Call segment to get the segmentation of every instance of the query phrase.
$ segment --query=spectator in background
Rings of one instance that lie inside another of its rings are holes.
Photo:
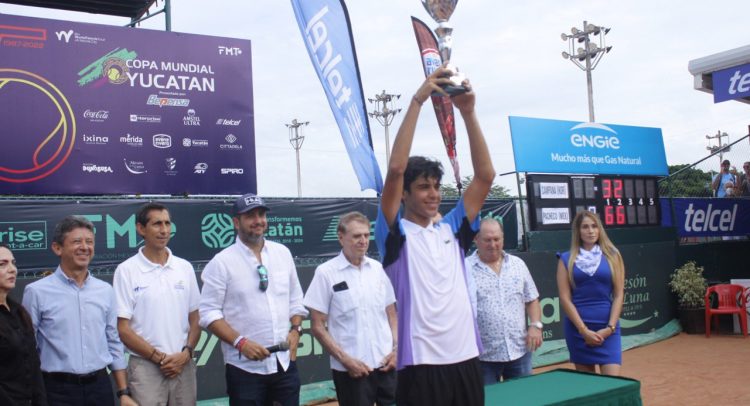
[[[739,181],[739,185],[738,196],[746,197],[750,197],[750,161],[746,161],[743,165],[743,175]]]
[[[716,197],[725,197],[726,193],[726,188],[725,184],[728,182],[736,183],[736,176],[734,173],[730,173],[730,165],[731,165],[729,160],[725,160],[721,163],[720,172],[713,178],[711,186],[713,191]]]
[[[734,182],[730,181],[729,181],[724,184],[725,194],[724,192],[724,197],[735,197],[735,192],[736,190]]]

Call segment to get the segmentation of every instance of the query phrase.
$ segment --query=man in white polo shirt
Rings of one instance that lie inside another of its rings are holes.
[[[338,256],[320,265],[317,269],[304,298],[304,304],[309,308],[312,322],[312,333],[329,353],[333,379],[339,404],[352,406],[393,405],[395,401],[396,381],[396,366],[395,351],[397,347],[395,298],[392,286],[380,263],[366,256],[370,238],[370,221],[360,212],[350,212],[340,217],[338,228],[338,238],[343,250]]]
[[[197,399],[196,368],[193,358],[193,350],[200,336],[198,308],[200,296],[194,269],[189,262],[173,255],[167,245],[171,237],[172,225],[169,212],[165,206],[157,203],[148,203],[141,208],[136,216],[136,230],[144,239],[144,245],[137,254],[120,264],[116,269],[113,281],[117,310],[119,335],[131,354],[128,366],[129,387],[133,398],[141,404],[195,405]]]
[[[462,83],[467,92],[452,97],[453,104],[458,108],[466,126],[474,173],[474,177],[455,207],[438,222],[433,224],[441,201],[440,182],[443,172],[439,162],[418,156],[409,157],[418,116],[423,103],[435,92],[446,95],[441,86],[449,84],[451,71],[445,67],[440,67],[428,77],[413,96],[395,139],[381,198],[375,233],[384,268],[393,285],[398,305],[398,376],[397,405],[465,406],[484,405],[484,395],[479,359],[481,346],[467,288],[464,256],[479,226],[479,213],[492,184],[495,174],[486,144],[475,113],[475,95],[468,80]],[[403,201],[403,213],[399,212]]]

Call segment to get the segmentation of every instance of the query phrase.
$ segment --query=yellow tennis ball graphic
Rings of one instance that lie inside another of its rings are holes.
[[[0,99],[7,108],[0,112],[3,116],[4,130],[9,132],[8,140],[17,139],[9,144],[8,153],[0,157],[0,181],[15,183],[24,183],[33,182],[46,177],[58,170],[65,162],[72,152],[76,135],[76,124],[72,108],[66,97],[55,85],[45,78],[29,71],[7,68],[0,68]]]
[[[112,67],[107,71],[107,76],[110,81],[114,82],[118,81],[121,75],[120,71],[117,69],[113,67]]]

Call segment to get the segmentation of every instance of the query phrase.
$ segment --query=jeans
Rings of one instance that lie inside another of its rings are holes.
[[[484,385],[489,385],[497,383],[501,377],[503,381],[510,379],[531,375],[532,369],[532,352],[527,352],[526,354],[516,360],[505,362],[498,362],[480,361],[484,381]]]
[[[266,375],[247,372],[230,364],[226,364],[226,380],[230,406],[269,406],[273,405],[290,406],[299,406],[300,381],[295,360],[291,362],[286,372],[278,363],[278,372]]]

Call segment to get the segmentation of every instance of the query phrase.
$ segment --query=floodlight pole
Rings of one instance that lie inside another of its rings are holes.
[[[304,141],[305,137],[299,133],[299,129],[301,126],[305,126],[309,124],[309,122],[299,122],[297,119],[293,119],[291,123],[285,124],[289,130],[289,141],[292,146],[295,150],[296,154],[297,174],[297,185],[298,197],[301,197],[301,180],[300,157],[300,150]]]
[[[381,94],[377,94],[374,99],[368,98],[369,102],[374,104],[375,110],[368,114],[377,120],[380,124],[384,126],[385,132],[386,162],[386,166],[388,166],[390,159],[389,131],[389,127],[393,120],[394,116],[400,112],[401,108],[395,109],[393,107],[393,100],[400,98],[400,94],[388,94],[384,89]]]
[[[562,52],[563,58],[568,59],[580,68],[586,72],[589,119],[590,122],[595,122],[593,98],[593,87],[592,72],[598,64],[604,54],[611,50],[612,46],[606,46],[605,37],[610,30],[609,28],[593,25],[584,20],[583,25],[583,30],[573,27],[570,34],[561,34],[562,39],[569,42],[569,52]],[[598,45],[592,42],[590,36],[599,36]],[[584,48],[579,48],[575,51],[575,43],[583,43]]]
[[[729,135],[725,132],[718,130],[716,135],[711,136],[709,135],[705,136],[709,144],[706,148],[708,150],[712,153],[715,153],[718,149],[719,163],[723,162],[723,154],[726,148],[729,143]],[[716,146],[711,146],[711,139],[716,139],[719,144]],[[722,138],[727,137],[727,143],[722,143]]]

